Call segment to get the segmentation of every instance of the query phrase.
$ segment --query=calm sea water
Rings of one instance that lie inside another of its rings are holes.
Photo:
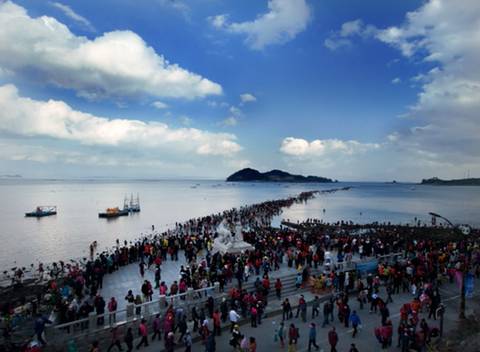
[[[480,187],[456,187],[423,186],[408,184],[357,183],[321,184],[287,184],[225,183],[221,181],[166,181],[48,180],[0,180],[0,244],[0,268],[8,268],[17,265],[26,265],[40,261],[46,262],[87,256],[89,244],[96,239],[101,250],[115,244],[115,240],[131,240],[149,231],[153,223],[157,229],[170,228],[176,222],[217,212],[233,207],[295,195],[305,190],[324,189],[349,185],[354,187],[350,190],[320,196],[305,205],[296,205],[285,211],[281,217],[295,221],[310,218],[320,218],[326,221],[351,220],[355,222],[388,221],[395,223],[412,223],[415,217],[424,221],[429,221],[428,211],[433,211],[442,214],[456,223],[468,223],[476,227],[480,226]],[[141,213],[113,220],[99,219],[98,213],[108,207],[122,206],[124,197],[139,194],[142,209]],[[34,210],[37,205],[57,205],[58,215],[39,219],[23,217],[25,212]]]

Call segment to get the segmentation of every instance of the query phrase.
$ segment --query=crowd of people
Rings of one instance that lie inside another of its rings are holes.
[[[188,352],[197,333],[208,351],[215,351],[215,336],[221,335],[222,325],[230,323],[232,336],[231,345],[243,351],[256,351],[257,339],[241,334],[238,321],[248,318],[252,327],[260,326],[272,289],[281,300],[283,284],[280,279],[272,280],[270,274],[282,265],[296,269],[298,273],[297,287],[309,287],[317,293],[335,293],[321,307],[317,297],[312,304],[312,320],[323,311],[323,320],[311,324],[308,334],[309,348],[316,347],[316,325],[326,327],[333,319],[335,309],[339,321],[347,327],[352,326],[354,338],[361,323],[361,313],[368,304],[370,312],[381,316],[380,325],[373,331],[383,349],[392,345],[394,330],[388,306],[398,292],[411,292],[413,299],[401,307],[401,324],[397,327],[399,347],[406,351],[411,347],[421,350],[432,337],[441,333],[419,317],[419,310],[429,309],[429,317],[436,318],[442,311],[439,287],[442,277],[452,281],[463,266],[468,265],[476,275],[480,276],[479,262],[480,258],[477,243],[479,233],[476,229],[466,238],[451,237],[448,229],[422,226],[400,226],[388,224],[373,224],[363,225],[341,222],[330,224],[314,220],[273,229],[270,225],[272,217],[279,214],[283,208],[312,198],[316,192],[305,192],[296,197],[253,205],[177,224],[174,229],[146,237],[132,243],[118,241],[114,249],[94,256],[83,265],[56,265],[44,297],[55,310],[57,325],[88,317],[90,312],[98,314],[97,325],[107,324],[102,314],[108,312],[109,325],[115,321],[118,302],[114,296],[106,299],[100,295],[105,276],[127,265],[138,265],[141,278],[148,269],[155,271],[154,282],[145,279],[135,295],[136,287],[127,293],[125,300],[136,305],[136,314],[141,315],[140,304],[155,298],[184,293],[190,288],[197,289],[211,287],[217,282],[226,295],[218,305],[210,296],[203,307],[194,307],[188,313],[180,306],[169,306],[165,314],[156,316],[152,321],[142,320],[138,333],[141,339],[137,347],[148,344],[149,329],[153,330],[152,339],[163,339],[167,352],[182,343]],[[254,248],[239,254],[212,252],[217,227],[223,222],[232,227],[238,224],[243,228],[243,239]],[[401,259],[393,263],[381,262],[374,274],[360,278],[355,271],[340,269],[349,268],[353,258],[381,257],[393,253],[401,253]],[[291,350],[295,349],[300,333],[293,323],[287,328],[287,321],[293,318],[291,303],[285,298],[282,305],[283,320],[275,334],[282,346],[287,344]],[[184,254],[186,264],[181,266],[178,280],[168,285],[162,279],[161,264],[168,260],[176,261]],[[307,319],[307,303],[302,297],[299,302],[296,316],[304,323]],[[120,332],[113,327],[111,347],[121,348]],[[128,329],[123,338],[128,350],[132,350],[134,332]],[[333,327],[327,335],[333,352],[339,338]],[[311,270],[323,266],[328,260],[330,267],[318,275],[311,275]],[[252,276],[258,276],[251,291],[245,289],[244,284]],[[7,316],[12,307],[6,304],[2,307],[2,315]],[[351,299],[354,291],[359,308],[353,309]],[[44,317],[39,316],[43,323],[39,329],[40,343],[45,323]],[[385,297],[380,294],[380,286],[385,286]],[[330,261],[333,252],[336,260]],[[187,328],[190,320],[193,328]]]

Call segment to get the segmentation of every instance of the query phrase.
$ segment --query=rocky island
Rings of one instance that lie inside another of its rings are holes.
[[[423,179],[421,182],[422,185],[448,185],[469,186],[480,186],[480,178],[469,178],[459,179],[445,180],[435,177],[428,179]]]
[[[229,176],[226,180],[228,182],[252,182],[256,181],[261,182],[281,182],[304,183],[329,183],[334,182],[333,180],[328,178],[315,176],[310,176],[296,175],[280,170],[273,170],[266,172],[262,173],[257,170],[249,168],[245,168]]]

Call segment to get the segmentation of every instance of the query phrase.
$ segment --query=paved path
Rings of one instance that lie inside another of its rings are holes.
[[[358,303],[355,299],[351,299],[351,306],[352,310],[356,309],[362,321],[362,328],[356,338],[351,337],[352,329],[346,328],[337,320],[335,309],[335,322],[327,327],[321,328],[323,318],[322,314],[313,320],[317,326],[317,343],[324,352],[330,351],[327,336],[331,326],[335,326],[339,337],[338,352],[348,352],[351,343],[355,343],[360,352],[384,351],[374,336],[374,328],[381,325],[381,318],[379,314],[369,314],[368,307],[363,310],[359,310]],[[257,351],[287,351],[286,346],[283,350],[278,342],[273,339],[276,324],[279,324],[280,315],[263,320],[261,327],[253,328],[248,325],[242,325],[240,329],[243,334],[255,337],[257,341]],[[459,290],[455,284],[445,284],[441,289],[442,300],[446,306],[446,311],[444,321],[444,336],[456,326],[458,316]],[[390,313],[394,328],[393,343],[387,351],[401,351],[396,346],[398,336],[396,331],[399,321],[399,309],[402,304],[412,299],[412,295],[407,293],[393,296],[394,302],[389,304]],[[300,329],[300,337],[297,347],[297,351],[302,352],[307,351],[308,341],[308,326],[312,320],[307,320],[307,323],[303,323],[298,319],[292,318],[286,325],[292,322]],[[230,333],[224,331],[221,336],[216,338],[216,351],[232,351],[232,347],[229,345]],[[163,341],[153,343],[147,348],[141,348],[143,352],[163,351]],[[471,313],[473,304],[478,307],[478,301],[467,300],[467,314]],[[204,351],[204,346],[195,342],[192,351]],[[432,319],[426,319],[430,327],[438,326],[439,322]],[[420,317],[427,318],[428,314],[421,312]],[[311,307],[308,311],[308,317],[311,317]],[[386,297],[382,287],[381,296]],[[480,290],[476,290],[475,294],[480,296]],[[179,352],[184,350],[180,347]]]
[[[103,288],[99,291],[107,302],[112,296],[116,298],[118,302],[118,309],[122,309],[126,307],[126,302],[124,298],[129,290],[132,288],[134,295],[141,294],[141,286],[144,280],[149,280],[154,286],[154,268],[153,264],[149,270],[145,270],[145,274],[144,278],[141,277],[139,269],[139,262],[122,267],[113,273],[104,276]],[[181,265],[187,266],[185,259],[184,252],[179,251],[179,261],[172,261],[169,259],[163,262],[161,268],[161,281],[165,281],[168,287],[176,280],[179,280],[180,269]],[[289,274],[295,273],[296,269],[288,267],[285,261],[277,271],[273,271],[270,275],[271,279]],[[159,293],[157,289],[154,292],[154,299],[159,298]],[[253,275],[249,280],[255,280],[257,276]],[[200,255],[198,259],[199,262],[204,258]]]

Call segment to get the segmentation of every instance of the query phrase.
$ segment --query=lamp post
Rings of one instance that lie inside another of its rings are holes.
[[[466,285],[467,271],[468,273],[467,266],[467,247],[465,243],[463,243],[463,250],[464,262],[462,266],[462,278],[461,293],[460,302],[459,319],[466,319],[465,312],[465,308],[466,302],[465,298],[466,294]],[[438,214],[433,212],[428,212],[432,217],[439,218],[447,222],[452,228],[455,233],[459,234],[461,232],[451,221],[444,217]]]

